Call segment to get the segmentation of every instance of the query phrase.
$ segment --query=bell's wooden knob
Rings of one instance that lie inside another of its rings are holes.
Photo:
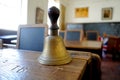
[[[54,6],[50,8],[48,12],[49,17],[52,25],[51,25],[50,29],[58,29],[57,22],[60,12],[59,9]]]

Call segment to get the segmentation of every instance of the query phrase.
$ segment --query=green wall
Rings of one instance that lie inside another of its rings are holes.
[[[85,32],[87,30],[95,30],[99,31],[101,37],[103,33],[107,33],[108,35],[112,35],[119,36],[120,38],[120,22],[115,22],[113,23],[90,23],[84,24],[84,28]]]

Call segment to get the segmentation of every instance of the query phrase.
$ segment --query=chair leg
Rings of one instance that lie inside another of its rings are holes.
[[[3,42],[1,38],[0,40],[0,49],[4,48],[3,47]]]
[[[113,61],[117,61],[120,60],[120,51],[116,50],[115,49],[112,55],[112,59]]]

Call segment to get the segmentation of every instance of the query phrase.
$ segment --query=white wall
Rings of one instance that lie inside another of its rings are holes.
[[[120,0],[70,0],[67,2],[66,9],[66,17],[65,19],[66,23],[84,23],[99,22],[120,22]],[[75,12],[74,13],[75,9],[75,8],[79,8],[82,7],[88,7],[89,9],[89,13],[88,18],[75,18],[75,14],[74,16]],[[112,20],[102,20],[101,18],[102,12],[101,12],[103,7],[104,8],[106,7],[112,7],[113,9],[113,16]]]
[[[21,22],[19,23],[23,24],[27,24],[27,15],[28,11],[27,13],[28,9],[27,10],[28,6],[28,0],[22,0],[21,3],[22,1],[21,5],[22,3],[21,8]]]
[[[27,18],[27,24],[35,24],[36,8],[37,7],[39,7],[44,10],[44,19],[43,23],[47,23],[47,16],[48,4],[48,0],[28,0],[28,5]]]
[[[64,4],[62,5],[67,6],[69,1],[70,0],[60,0],[60,4]]]

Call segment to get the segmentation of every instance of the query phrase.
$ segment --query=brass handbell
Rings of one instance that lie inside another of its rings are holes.
[[[59,29],[57,25],[57,20],[59,16],[59,12],[60,13],[58,9],[59,8],[57,8],[53,6],[53,7],[50,8],[48,12],[48,14],[52,24],[50,28],[50,35],[45,38],[45,42],[43,51],[41,55],[40,55],[38,59],[41,64],[50,65],[59,65],[66,64],[70,62],[71,62],[72,59],[71,59],[70,55],[67,51],[64,45],[64,43],[61,37],[59,36],[58,35],[58,29]]]

